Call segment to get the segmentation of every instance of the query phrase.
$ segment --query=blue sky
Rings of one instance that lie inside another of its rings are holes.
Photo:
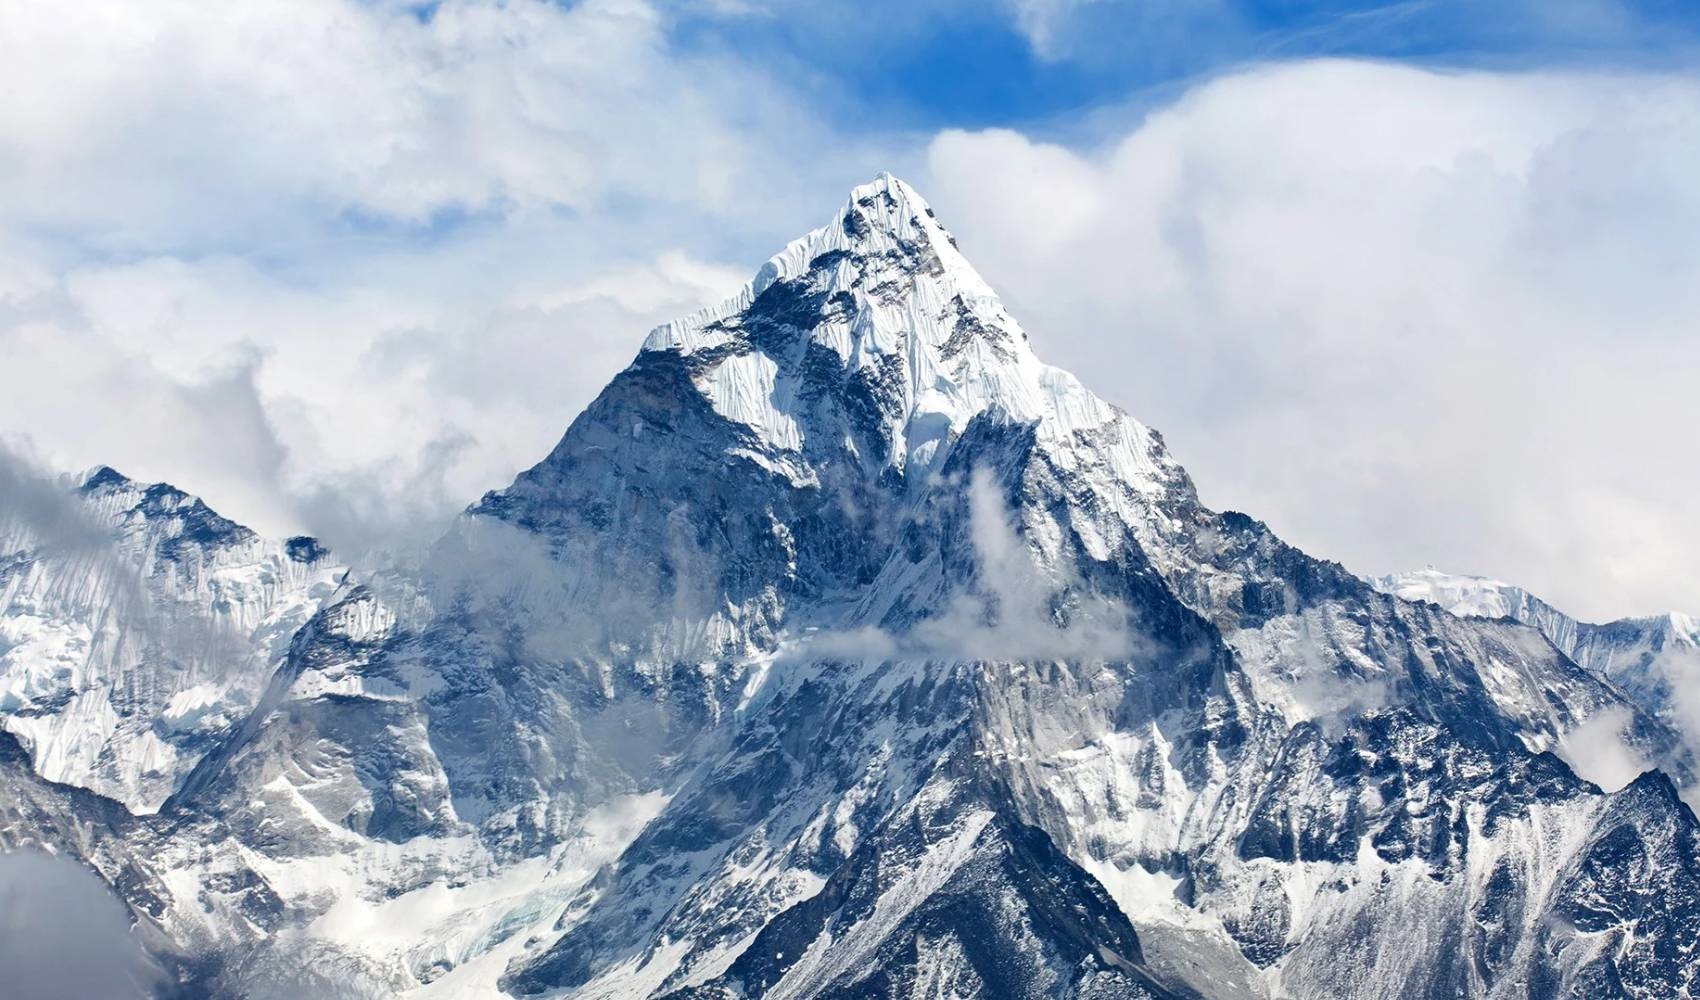
[[[1003,125],[1053,127],[1104,106],[1157,101],[1178,86],[1245,64],[1319,57],[1357,57],[1461,68],[1668,67],[1694,57],[1700,36],[1700,4],[1675,0],[1408,0],[1388,3],[1290,2],[1058,1],[1027,4],[968,3],[918,4],[874,0],[853,4],[783,3],[777,15],[711,6],[684,9],[673,30],[685,49],[730,51],[794,70],[821,105],[853,126],[928,128]]]
[[[1211,505],[1253,512],[1299,545],[1367,574],[1434,565],[1512,579],[1586,617],[1700,607],[1700,466],[1686,460],[1700,345],[1700,5],[1672,0],[1525,0],[1380,4],[1041,0],[809,3],[798,0],[246,0],[211,13],[201,0],[13,0],[0,45],[0,445],[50,470],[110,464],[137,478],[172,480],[264,531],[320,533],[345,552],[421,544],[464,504],[538,459],[656,324],[725,297],[786,241],[833,218],[848,187],[889,169],[919,187],[1049,360],[1163,432]]]

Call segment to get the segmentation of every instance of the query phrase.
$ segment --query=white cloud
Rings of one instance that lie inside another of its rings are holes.
[[[592,394],[631,357],[647,327],[726,295],[796,227],[798,205],[816,222],[818,189],[837,191],[871,169],[764,74],[729,59],[673,51],[660,13],[637,0],[596,0],[571,6],[525,0],[453,0],[423,18],[411,4],[264,0],[228,9],[164,0],[144,5],[22,3],[0,29],[0,313],[0,427],[64,468],[109,463],[136,477],[172,480],[264,531],[320,530],[346,545],[407,540],[542,456]],[[728,255],[749,258],[736,269],[704,262]]]
[[[1078,8],[1098,0],[1010,0],[1009,4],[1016,28],[1027,40],[1035,54],[1042,59],[1054,59],[1059,55],[1057,33],[1060,23]]]
[[[1023,319],[1046,359],[1085,374],[1095,389],[1162,429],[1210,502],[1262,516],[1294,543],[1368,573],[1432,564],[1511,579],[1589,617],[1699,606],[1700,467],[1688,459],[1699,421],[1693,394],[1700,359],[1700,82],[1672,77],[1452,74],[1360,63],[1318,62],[1250,70],[1197,88],[1100,150],[1075,151],[1006,131],[945,132],[932,141],[926,190],[969,254]]]
[[[1579,776],[1598,785],[1607,792],[1617,792],[1650,767],[1647,761],[1623,740],[1623,733],[1632,720],[1628,709],[1614,708],[1599,712],[1565,734],[1559,741],[1558,753]]]
[[[341,0],[257,0],[212,11],[189,0],[62,2],[23,0],[11,6],[0,39],[0,92],[0,213],[121,249],[244,241],[271,245],[303,235],[326,216],[351,215],[421,223],[442,212],[580,210],[614,194],[693,204],[725,204],[748,183],[767,180],[765,164],[744,158],[755,125],[811,130],[760,77],[726,60],[697,59],[668,50],[661,16],[639,0],[594,0],[569,6],[528,0],[465,0],[438,5],[425,17],[414,4]]]
[[[149,995],[162,978],[131,934],[129,914],[98,877],[71,860],[34,851],[0,854],[0,969],[4,969],[6,994],[19,1000],[56,1000],[67,997],[140,998]]]

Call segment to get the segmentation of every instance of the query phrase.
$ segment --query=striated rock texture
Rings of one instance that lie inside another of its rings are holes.
[[[1700,853],[1694,816],[1677,796],[1693,766],[1676,733],[1531,627],[1399,598],[1284,544],[1250,516],[1207,510],[1157,434],[1035,357],[1025,336],[914,190],[887,175],[857,189],[829,224],[786,247],[729,303],[658,329],[541,463],[469,509],[420,574],[382,574],[345,585],[299,630],[249,715],[206,752],[157,815],[139,816],[34,772],[21,752],[0,753],[5,842],[45,842],[88,861],[143,915],[159,960],[191,995],[518,996],[728,998],[1681,997],[1700,989]],[[1611,792],[1584,779],[1557,752],[1578,729],[1606,716],[1650,771]]]

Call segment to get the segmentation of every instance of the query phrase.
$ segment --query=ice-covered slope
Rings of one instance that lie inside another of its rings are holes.
[[[915,191],[884,175],[771,261],[732,302],[659,329],[538,465],[470,508],[421,573],[351,580],[300,630],[251,714],[204,757],[157,817],[127,818],[13,765],[0,773],[24,808],[0,829],[8,843],[41,838],[89,859],[159,931],[161,960],[197,995],[240,996],[254,988],[352,995],[646,997],[1375,997],[1680,996],[1697,988],[1689,950],[1700,926],[1695,820],[1675,795],[1693,769],[1678,739],[1530,627],[1399,599],[1284,544],[1250,516],[1207,510],[1158,435],[1045,364]],[[1599,717],[1621,718],[1624,743],[1665,768],[1610,792],[1577,776],[1551,749]]]
[[[0,722],[21,741],[42,777],[99,791],[142,813],[156,809],[205,752],[249,712],[296,631],[331,589],[340,570],[312,539],[267,540],[211,511],[203,502],[166,484],[140,484],[102,466],[65,492],[65,516],[74,529],[44,534],[39,525],[9,513],[0,525]]]

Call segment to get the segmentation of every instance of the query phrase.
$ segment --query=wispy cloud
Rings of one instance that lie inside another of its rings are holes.
[[[1579,776],[1600,786],[1607,792],[1616,792],[1652,766],[1624,740],[1623,735],[1632,720],[1629,709],[1613,708],[1598,713],[1563,735],[1558,744],[1558,752]]]
[[[1073,565],[1066,560],[1042,563],[1014,527],[999,484],[990,470],[976,467],[966,483],[971,539],[975,556],[975,591],[954,593],[942,608],[901,633],[873,627],[811,635],[792,655],[821,659],[1041,661],[1048,660],[1114,661],[1131,659],[1140,647],[1126,606],[1084,589]]]

